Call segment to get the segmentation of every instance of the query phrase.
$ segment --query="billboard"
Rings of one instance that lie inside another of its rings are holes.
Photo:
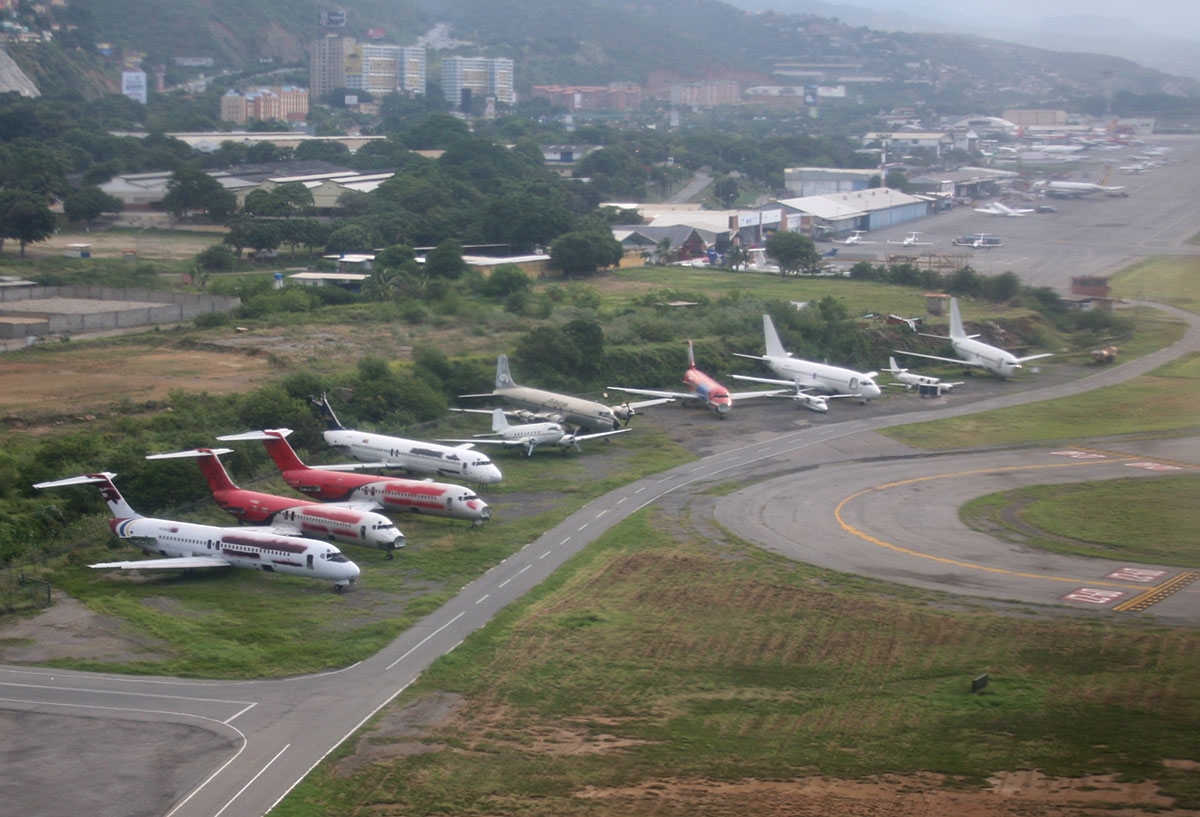
[[[147,103],[147,74],[143,71],[123,71],[121,76],[122,86],[122,94],[144,105]]]
[[[346,15],[344,11],[323,11],[319,13],[320,25],[323,27],[344,27],[346,23]]]

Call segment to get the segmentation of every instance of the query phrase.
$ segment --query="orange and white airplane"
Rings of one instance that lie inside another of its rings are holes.
[[[617,391],[654,397],[677,399],[687,401],[697,401],[714,412],[723,419],[733,406],[734,401],[773,396],[789,392],[792,389],[781,389],[746,392],[731,392],[724,386],[696,367],[693,342],[688,339],[688,367],[682,382],[688,388],[688,392],[681,392],[610,386],[608,388]]]
[[[192,450],[146,456],[151,460],[195,457],[218,506],[244,523],[251,525],[266,526],[275,534],[290,536],[304,536],[329,541],[377,547],[386,552],[389,559],[393,558],[394,551],[405,546],[406,538],[391,520],[378,512],[348,503],[324,503],[312,500],[290,498],[241,488],[233,482],[219,458],[221,454],[230,453],[232,448],[201,448]]]
[[[283,478],[293,489],[323,502],[348,502],[362,508],[381,510],[386,512],[405,511],[434,516],[470,520],[478,524],[490,519],[491,509],[473,490],[462,486],[440,482],[344,472],[331,467],[313,468],[304,464],[286,439],[292,433],[291,429],[269,429],[241,434],[221,436],[220,441],[258,440],[262,442],[279,469]],[[360,466],[356,463],[347,467],[354,469]]]

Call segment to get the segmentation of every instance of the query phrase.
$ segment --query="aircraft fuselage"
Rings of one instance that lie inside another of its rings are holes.
[[[495,389],[493,393],[507,402],[520,408],[546,415],[553,420],[593,431],[606,431],[620,429],[620,423],[611,407],[597,402],[535,388],[522,386],[509,386]]]

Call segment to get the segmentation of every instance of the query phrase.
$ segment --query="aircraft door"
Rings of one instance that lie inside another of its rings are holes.
[[[314,558],[313,554],[309,553],[306,557],[306,567],[311,571],[314,567]]]
[[[849,379],[848,387],[849,385],[849,391],[854,392],[859,391],[859,382],[858,378],[853,377]]]
[[[360,539],[365,542],[367,537],[366,532],[366,525],[362,525],[360,528]]]

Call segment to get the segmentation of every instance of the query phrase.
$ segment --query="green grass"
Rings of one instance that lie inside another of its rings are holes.
[[[333,776],[328,764],[317,769],[277,811],[281,816],[386,809],[407,814],[595,814],[576,793],[660,779],[722,780],[789,779],[806,773],[848,778],[935,771],[969,786],[1000,770],[1037,768],[1050,775],[1105,773],[1159,780],[1184,808],[1200,806],[1200,786],[1191,775],[1163,770],[1161,758],[1199,758],[1194,735],[1200,723],[1200,633],[1121,622],[998,616],[993,610],[948,612],[937,596],[828,574],[729,540],[703,542],[682,519],[650,510],[623,523],[434,666],[393,707],[437,693],[462,696],[457,718],[423,736],[430,752],[367,765],[349,776]],[[552,750],[557,741],[596,746],[615,737],[622,748],[561,754]],[[374,745],[413,740],[375,725],[363,734]],[[971,678],[989,672],[990,684],[982,694],[969,694]]]
[[[1200,315],[1200,259],[1185,257],[1166,257],[1146,260],[1122,271],[1110,279],[1113,295],[1120,298],[1149,300],[1171,305]]]
[[[1184,475],[1142,479],[1126,479],[1063,485],[1043,485],[979,497],[964,505],[960,513],[966,525],[1045,550],[1097,558],[1127,560],[1196,568],[1200,563],[1200,556],[1195,533],[1200,527],[1200,509],[1195,500],[1200,494],[1200,476]]]

